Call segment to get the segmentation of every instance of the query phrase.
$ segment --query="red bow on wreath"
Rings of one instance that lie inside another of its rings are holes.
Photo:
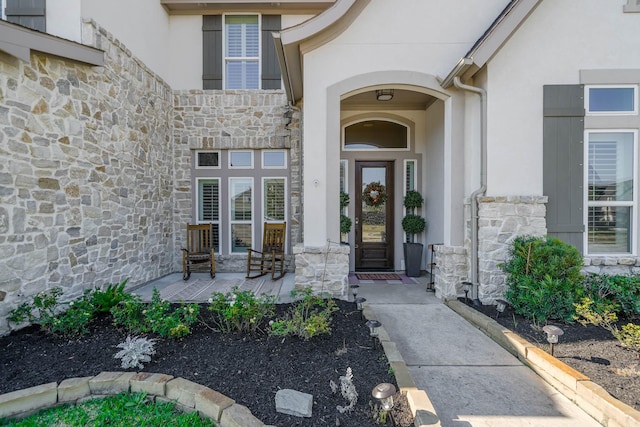
[[[379,206],[385,203],[387,196],[384,185],[380,184],[380,182],[370,182],[365,188],[362,194],[363,199],[368,206]]]

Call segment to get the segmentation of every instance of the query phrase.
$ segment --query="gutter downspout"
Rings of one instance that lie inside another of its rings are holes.
[[[473,286],[472,296],[474,305],[480,305],[479,294],[479,282],[478,278],[479,266],[479,260],[478,256],[479,248],[478,228],[479,216],[479,208],[478,197],[485,194],[487,186],[487,97],[486,90],[478,87],[463,84],[459,76],[455,76],[453,79],[454,86],[459,89],[477,94],[480,96],[481,105],[480,118],[481,147],[480,178],[481,183],[480,187],[471,193],[471,282]]]

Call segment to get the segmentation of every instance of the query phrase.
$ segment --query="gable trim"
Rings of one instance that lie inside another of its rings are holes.
[[[95,66],[104,66],[104,52],[98,49],[54,36],[4,21],[0,21],[0,50],[1,50],[26,62],[30,62],[30,55],[32,50],[49,54]]]

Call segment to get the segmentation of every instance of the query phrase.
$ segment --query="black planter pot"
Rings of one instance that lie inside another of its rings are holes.
[[[404,243],[405,274],[409,277],[416,277],[420,276],[421,268],[420,270],[421,265],[423,248],[423,244],[419,243]]]

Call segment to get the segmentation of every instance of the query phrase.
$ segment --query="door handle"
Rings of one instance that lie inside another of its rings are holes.
[[[358,225],[359,221],[358,217],[355,217],[355,225]]]

